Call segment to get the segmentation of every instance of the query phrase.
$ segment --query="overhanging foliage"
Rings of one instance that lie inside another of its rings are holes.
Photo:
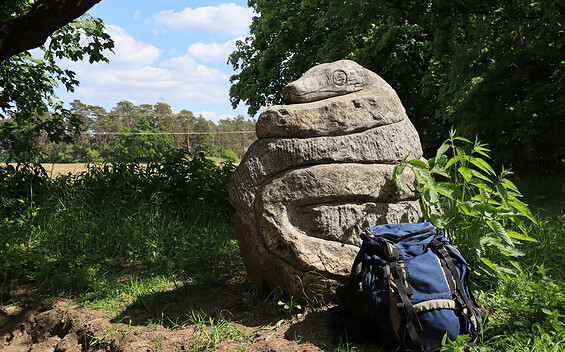
[[[109,35],[105,32],[103,22],[88,15],[75,19],[98,1],[32,1],[15,0],[3,2],[0,6],[0,72],[2,78],[0,85],[0,148],[8,161],[29,163],[38,160],[39,152],[36,143],[37,136],[46,135],[50,142],[68,142],[80,132],[81,120],[64,107],[55,95],[54,89],[61,83],[70,92],[78,85],[74,72],[60,68],[56,63],[57,59],[81,60],[86,57],[90,63],[104,61],[109,61],[104,57],[103,50],[111,50],[114,44]],[[41,59],[24,50],[39,46],[44,55]],[[20,40],[20,44],[10,46],[13,38]],[[46,46],[42,45],[48,35],[51,39]],[[24,24],[30,21],[34,24],[27,27]],[[44,16],[49,18],[41,20],[38,17]],[[44,38],[39,43],[36,38]],[[49,19],[56,16],[57,20]]]
[[[537,1],[454,1],[448,0],[418,1],[316,0],[300,1],[278,0],[252,0],[248,3],[260,16],[254,18],[250,30],[252,36],[237,43],[237,50],[228,58],[233,67],[242,71],[230,77],[233,83],[230,94],[232,104],[247,103],[252,116],[260,107],[281,102],[281,88],[316,64],[347,58],[355,61],[380,75],[394,87],[406,107],[408,115],[420,133],[427,155],[447,137],[447,132],[452,125],[466,136],[476,135],[492,147],[494,158],[508,166],[527,168],[542,167],[546,169],[562,168],[565,164],[565,129],[551,127],[565,124],[565,6],[559,0]]]

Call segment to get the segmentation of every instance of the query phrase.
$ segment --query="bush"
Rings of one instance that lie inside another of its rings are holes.
[[[220,157],[230,162],[235,163],[239,162],[239,159],[237,155],[233,150],[229,149],[222,149],[220,153]]]
[[[501,261],[515,269],[520,269],[514,258],[524,255],[516,246],[523,241],[537,241],[528,235],[525,224],[525,220],[535,221],[526,204],[519,199],[523,197],[515,185],[508,177],[512,172],[503,168],[499,175],[485,159],[489,157],[489,149],[477,140],[474,143],[465,138],[457,136],[455,131],[451,129],[449,139],[442,144],[435,156],[426,161],[418,159],[408,161],[404,160],[394,169],[394,182],[402,190],[401,176],[407,166],[415,175],[415,185],[421,196],[421,203],[425,218],[436,226],[452,231],[451,238],[464,254],[478,264],[483,271],[492,275],[499,275],[504,272],[513,274],[513,270],[501,264]],[[449,150],[452,155],[450,159],[446,154]]]
[[[0,284],[30,282],[51,293],[79,293],[94,290],[101,292],[97,287],[108,286],[116,263],[129,262],[150,267],[153,274],[221,279],[225,270],[240,271],[241,265],[235,230],[234,212],[228,200],[227,184],[234,167],[229,163],[218,165],[201,154],[190,158],[184,152],[171,152],[166,155],[166,162],[144,164],[134,163],[107,163],[103,165],[92,165],[84,173],[60,175],[53,180],[42,173],[25,172],[10,165],[0,170]]]
[[[100,157],[100,153],[95,149],[90,148],[86,148],[86,152],[84,157],[82,159],[83,162],[90,162],[97,161]]]

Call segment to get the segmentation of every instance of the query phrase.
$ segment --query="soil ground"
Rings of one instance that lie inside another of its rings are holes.
[[[252,302],[253,296],[246,287],[229,285],[215,288],[185,287],[151,294],[125,306],[118,315],[112,310],[88,307],[75,300],[37,297],[31,288],[22,287],[13,290],[12,301],[19,303],[0,306],[0,351],[7,352],[70,351],[211,351],[301,351],[306,352],[334,350],[336,346],[332,338],[332,321],[335,314],[327,308],[306,311],[294,315],[269,312],[262,301]]]

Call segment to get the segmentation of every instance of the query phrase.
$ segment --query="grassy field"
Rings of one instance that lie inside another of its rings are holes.
[[[70,173],[79,173],[87,171],[89,165],[102,165],[99,163],[90,164],[88,163],[45,163],[41,164],[44,168],[50,177],[55,177],[59,175],[64,175]],[[213,161],[218,165],[226,161],[225,159],[219,158],[209,158]]]
[[[135,350],[133,346],[152,351],[195,350],[230,350],[379,351],[378,346],[353,343],[328,323],[334,319],[335,302],[298,302],[276,290],[265,296],[254,292],[247,281],[238,246],[233,210],[228,203],[226,185],[234,167],[199,158],[188,160],[179,156],[168,163],[149,168],[139,164],[97,165],[85,172],[83,164],[53,165],[51,179],[35,181],[33,203],[30,209],[29,186],[5,175],[1,184],[0,251],[0,338],[0,350],[24,346],[55,346],[69,340],[83,350]],[[538,224],[529,224],[529,232],[537,241],[522,245],[525,255],[517,259],[521,269],[517,274],[474,278],[474,288],[478,303],[488,311],[489,320],[478,346],[470,351],[563,351],[565,347],[565,230],[563,180],[557,176],[519,178],[517,182],[538,215]],[[464,340],[445,344],[441,351],[466,351]]]
[[[62,174],[75,173],[79,173],[87,170],[88,164],[84,163],[74,163],[68,164],[55,163],[51,164],[41,164],[45,169],[47,173],[50,177],[55,177]]]

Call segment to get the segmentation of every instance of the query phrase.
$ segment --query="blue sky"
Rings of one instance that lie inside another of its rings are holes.
[[[249,27],[253,13],[244,0],[224,1],[136,0],[103,0],[88,12],[92,15],[102,19],[115,42],[114,54],[108,53],[109,63],[99,63],[91,65],[86,61],[77,63],[67,62],[60,65],[76,71],[80,86],[71,94],[60,88],[57,93],[66,104],[77,98],[86,104],[103,106],[109,111],[118,101],[129,100],[136,104],[152,104],[163,101],[172,106],[175,112],[186,109],[215,121],[241,114],[248,118],[244,104],[233,110],[229,101],[229,78],[234,72],[231,66],[227,64],[227,58],[234,49],[236,40],[245,38],[249,33]]]

